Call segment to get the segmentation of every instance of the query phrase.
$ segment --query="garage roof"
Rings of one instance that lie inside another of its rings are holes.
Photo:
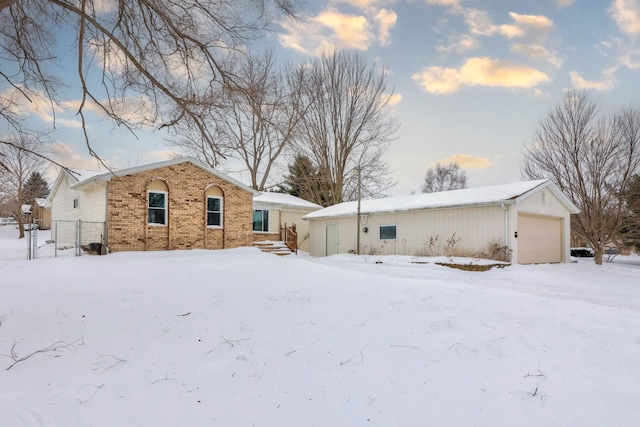
[[[550,180],[544,179],[502,185],[472,188],[434,193],[423,193],[419,194],[361,201],[361,214],[386,213],[427,209],[461,207],[479,205],[512,204],[544,188],[548,188],[567,208],[572,213],[579,213],[578,209]],[[331,218],[353,216],[357,214],[357,201],[351,201],[338,204],[305,215],[302,219],[309,220],[323,218]]]

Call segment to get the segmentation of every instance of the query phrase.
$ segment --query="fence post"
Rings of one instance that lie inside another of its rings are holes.
[[[38,240],[38,229],[37,227],[34,231],[34,225],[33,222],[31,226],[32,240],[32,246],[31,244],[32,250],[32,259],[33,259],[37,258]]]
[[[27,247],[28,245],[27,252],[27,259],[30,260],[32,259],[32,227],[30,227],[27,234]],[[25,228],[25,224],[22,224],[23,229]]]
[[[54,258],[57,257],[57,253],[58,239],[57,235],[58,227],[58,221],[54,221],[55,226],[54,233]]]
[[[81,256],[80,241],[81,243],[81,220],[77,220],[76,224],[75,255],[77,256]]]

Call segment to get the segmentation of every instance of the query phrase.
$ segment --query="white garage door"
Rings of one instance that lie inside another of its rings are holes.
[[[532,216],[520,214],[518,217],[518,261],[520,264],[543,263],[555,263],[562,262],[562,218]]]

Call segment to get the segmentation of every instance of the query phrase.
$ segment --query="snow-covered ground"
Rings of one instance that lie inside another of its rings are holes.
[[[542,426],[637,426],[640,414],[640,270],[610,263],[598,268],[590,261],[561,265],[515,266],[483,272],[466,272],[432,264],[411,264],[411,257],[375,257],[344,255],[314,259],[303,256],[276,257],[251,248],[230,250],[129,253],[26,261],[0,260],[0,355],[0,425],[5,426]],[[55,351],[40,352],[53,344]]]

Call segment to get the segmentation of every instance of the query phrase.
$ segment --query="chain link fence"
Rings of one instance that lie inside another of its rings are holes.
[[[24,224],[24,237],[20,238],[20,228],[17,222],[8,222],[0,223],[0,259],[30,259],[48,257],[71,256],[80,256],[87,252],[91,244],[100,244],[99,248],[103,247],[105,232],[105,222],[47,220],[45,221],[36,221]]]

